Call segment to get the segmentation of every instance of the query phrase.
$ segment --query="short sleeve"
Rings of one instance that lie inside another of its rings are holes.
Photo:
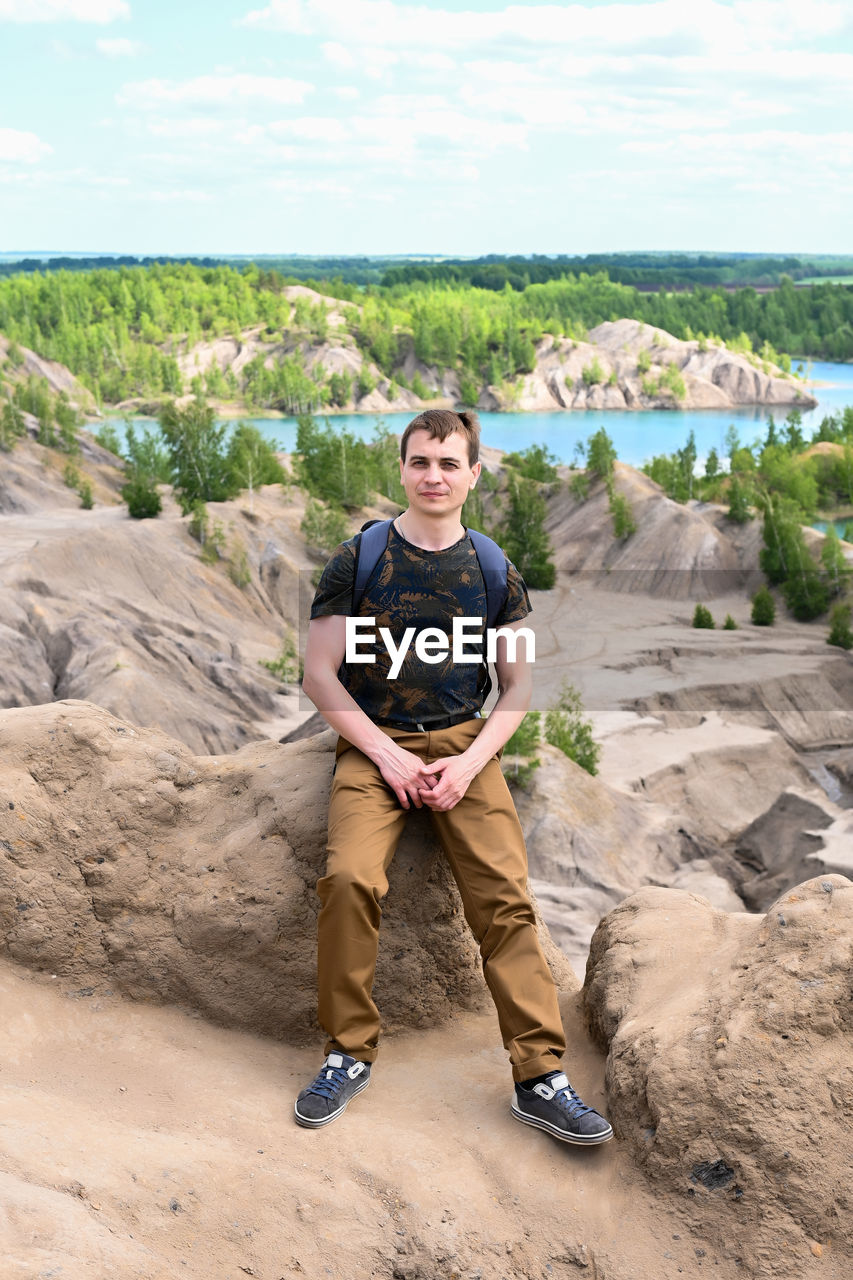
[[[519,572],[511,562],[507,560],[507,597],[505,603],[496,620],[496,627],[523,619],[531,612],[531,606],[525,584]]]
[[[353,539],[338,546],[332,554],[323,570],[312,604],[310,616],[312,620],[321,617],[339,615],[349,616],[352,612],[352,597],[355,568],[355,544]]]

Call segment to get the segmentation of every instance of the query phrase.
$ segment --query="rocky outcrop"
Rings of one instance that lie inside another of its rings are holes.
[[[561,571],[577,576],[577,585],[594,584],[615,591],[646,594],[673,599],[711,599],[725,593],[754,591],[763,581],[752,546],[742,550],[727,527],[707,515],[716,509],[700,503],[679,504],[666,497],[658,484],[630,466],[616,462],[613,480],[615,490],[628,501],[637,530],[626,541],[615,538],[608,493],[603,481],[593,481],[585,500],[573,494],[571,487],[572,473],[566,468],[561,473],[562,484],[548,496],[545,526],[554,547],[553,560]]]
[[[813,879],[782,895],[764,916],[724,914],[692,894],[669,889],[643,889],[601,922],[592,943],[583,996],[592,1033],[607,1051],[607,1079],[611,1116],[619,1139],[628,1146],[659,1193],[677,1196],[686,1228],[705,1237],[721,1259],[739,1262],[747,1275],[786,1278],[807,1274],[822,1254],[830,1267],[849,1265],[853,1236],[848,1173],[853,1155],[853,1007],[850,978],[853,961],[853,882],[832,874]]]
[[[95,400],[91,393],[65,366],[55,361],[44,358],[26,347],[18,346],[19,358],[14,364],[8,359],[11,341],[0,333],[0,363],[3,367],[3,378],[13,385],[20,382],[25,382],[31,377],[45,380],[50,390],[55,394],[64,393],[74,406],[87,413],[95,413]]]
[[[315,884],[324,864],[326,808],[333,761],[332,732],[289,745],[256,743],[230,756],[198,757],[161,734],[133,726],[85,702],[65,701],[0,713],[0,949],[19,964],[132,996],[196,1009],[216,1022],[253,1029],[298,1044],[315,1037]],[[415,823],[392,866],[375,994],[388,1028],[439,1025],[460,1008],[477,1008],[485,997],[479,962],[449,871],[431,836]],[[575,986],[570,967],[545,934],[548,957],[563,988]]]
[[[537,347],[535,368],[509,393],[493,386],[482,394],[479,407],[485,410],[512,408],[537,411],[672,408],[724,408],[748,404],[812,407],[817,403],[801,382],[768,363],[718,347],[678,339],[663,330],[636,320],[624,319],[601,324],[589,331],[587,342],[545,336]],[[677,374],[684,391],[679,388],[673,373]]]
[[[765,678],[742,683],[732,682],[729,673],[718,683],[698,683],[638,699],[633,707],[642,715],[658,716],[664,723],[673,723],[679,716],[690,715],[696,718],[714,711],[739,722],[773,730],[795,749],[802,751],[838,746],[847,747],[853,740],[853,663],[848,657],[828,658],[822,655],[789,656],[783,649],[779,652],[778,674],[769,674],[768,669],[777,664],[769,660],[764,661]]]

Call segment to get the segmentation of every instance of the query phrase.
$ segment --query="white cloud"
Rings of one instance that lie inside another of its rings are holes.
[[[170,138],[182,138],[195,139],[220,135],[222,128],[221,121],[206,117],[196,117],[180,120],[159,117],[148,121],[148,131],[155,136]]]
[[[334,42],[327,42],[322,45],[322,52],[327,61],[336,66],[341,68],[348,69],[352,68],[356,65],[356,61],[351,52],[341,44]]]
[[[267,184],[269,189],[284,193],[294,199],[298,199],[308,195],[315,195],[319,194],[344,198],[352,196],[353,192],[351,187],[335,178],[311,178],[295,173],[269,180]]]
[[[69,20],[105,24],[119,18],[130,18],[130,6],[123,0],[0,0],[0,21],[6,20],[21,23],[37,23]]]
[[[212,201],[214,197],[208,192],[195,189],[184,189],[180,190],[147,190],[141,193],[141,198],[156,203],[207,203]]]
[[[275,136],[283,136],[302,140],[335,143],[345,141],[349,136],[349,130],[343,121],[330,117],[302,117],[297,119],[273,122],[267,126],[269,132]]]
[[[831,33],[842,28],[846,20],[844,4],[825,0],[811,0],[807,6],[799,0],[736,0],[732,6],[719,0],[653,0],[638,4],[614,3],[511,5],[485,13],[454,7],[440,9],[385,0],[272,0],[268,7],[249,11],[241,21],[243,25],[297,34],[334,36],[338,40],[363,42],[368,31],[371,44],[411,50],[481,48],[486,44],[529,45],[541,50],[560,45],[570,47],[652,49],[668,55],[711,49],[765,48],[772,45]]]
[[[143,48],[142,44],[126,38],[102,38],[95,41],[98,52],[109,58],[133,57],[142,52]]]
[[[313,86],[305,81],[283,78],[240,74],[200,76],[188,81],[179,82],[154,79],[126,84],[117,96],[117,101],[121,104],[148,110],[171,104],[194,106],[219,106],[256,101],[292,105],[301,104],[307,94],[313,91]]]
[[[353,86],[338,86],[333,91],[336,96],[343,100],[347,101],[356,100],[361,96],[359,90]]]
[[[30,164],[34,164],[52,152],[52,148],[47,144],[41,141],[35,133],[5,128],[0,128],[0,161]]]

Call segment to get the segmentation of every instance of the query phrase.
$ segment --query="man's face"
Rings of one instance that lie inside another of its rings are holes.
[[[460,432],[453,432],[443,442],[431,436],[426,429],[417,429],[408,439],[406,460],[400,460],[400,478],[411,508],[419,512],[439,515],[458,514],[471,490],[475,485],[481,469],[479,461],[471,467],[468,458],[468,439]]]

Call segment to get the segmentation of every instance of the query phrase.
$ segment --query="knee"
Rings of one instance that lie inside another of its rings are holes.
[[[334,904],[362,907],[371,904],[377,907],[387,891],[387,880],[377,878],[376,882],[354,868],[342,867],[329,872],[317,882],[317,890],[321,903],[325,907]]]
[[[486,922],[478,941],[484,959],[528,929],[536,929],[535,915],[529,899],[520,895],[517,899],[503,902],[497,905]]]

